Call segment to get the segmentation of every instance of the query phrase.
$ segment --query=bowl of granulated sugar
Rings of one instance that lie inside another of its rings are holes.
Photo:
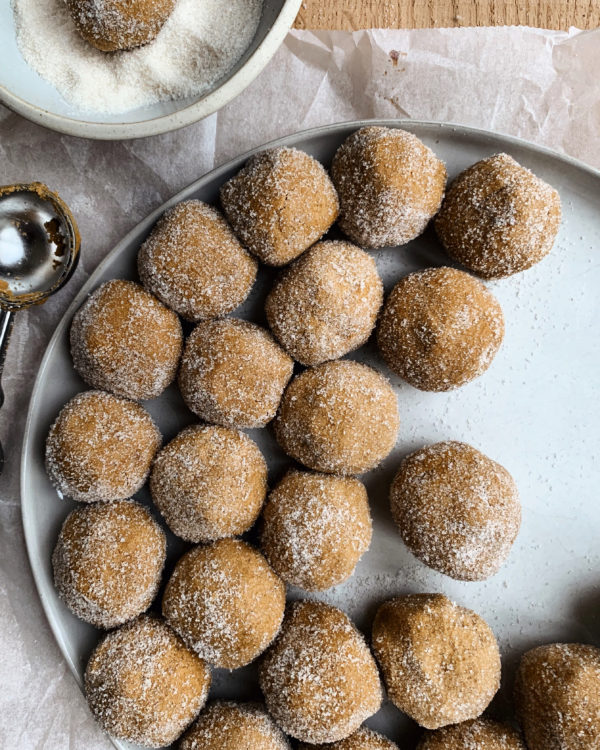
[[[259,74],[282,43],[300,8],[301,0],[131,0],[127,4],[119,0],[10,0],[0,4],[0,43],[4,60],[0,68],[0,101],[13,110],[35,122],[62,133],[84,137],[111,140],[144,137],[178,129],[214,113],[242,92]]]

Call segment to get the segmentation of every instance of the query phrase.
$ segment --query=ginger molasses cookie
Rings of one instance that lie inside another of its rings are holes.
[[[426,732],[416,750],[527,750],[517,731],[507,725],[483,718],[479,718],[433,731]]]

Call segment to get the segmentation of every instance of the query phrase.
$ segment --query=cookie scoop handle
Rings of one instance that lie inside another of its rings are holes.
[[[1,379],[3,371],[6,354],[14,320],[14,312],[6,310],[0,310],[0,407],[2,407],[4,400],[4,394],[1,383]],[[4,468],[4,451],[0,443],[0,475]]]

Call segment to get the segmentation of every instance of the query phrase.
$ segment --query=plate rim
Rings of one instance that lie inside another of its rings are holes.
[[[177,130],[206,118],[218,111],[244,91],[261,73],[283,43],[299,12],[303,0],[284,0],[281,10],[260,44],[239,70],[227,79],[213,91],[181,109],[146,120],[131,122],[87,122],[81,119],[53,113],[32,103],[0,84],[0,102],[12,111],[37,124],[62,134],[99,140],[117,141],[158,135]]]
[[[92,271],[64,312],[46,346],[33,386],[29,402],[21,450],[19,479],[21,517],[28,562],[45,617],[63,658],[79,687],[83,691],[83,683],[76,667],[66,652],[62,631],[52,617],[41,582],[41,575],[33,560],[32,543],[34,531],[33,517],[23,502],[23,491],[29,466],[28,451],[31,446],[34,417],[44,372],[58,341],[63,335],[74,314],[90,291],[102,271],[123,249],[137,233],[152,226],[166,209],[186,198],[188,194],[201,188],[205,182],[210,181],[263,150],[317,137],[372,125],[397,128],[413,128],[442,133],[455,132],[476,137],[489,138],[500,144],[522,148],[557,161],[586,174],[597,180],[600,191],[600,170],[570,156],[520,138],[485,129],[461,125],[457,123],[422,120],[396,119],[366,119],[340,122],[299,131],[267,142],[223,162],[183,188],[137,223],[105,256]],[[116,748],[123,748],[114,737],[108,736]]]

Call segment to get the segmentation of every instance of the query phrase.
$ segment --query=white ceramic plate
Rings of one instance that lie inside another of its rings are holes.
[[[211,90],[199,97],[162,102],[115,115],[100,114],[80,111],[65,100],[52,85],[39,76],[25,61],[17,44],[14,18],[10,0],[0,2],[0,48],[3,52],[0,67],[0,101],[24,117],[53,130],[75,136],[111,140],[145,137],[178,129],[204,118],[220,109],[239,94],[256,78],[276,52],[292,25],[300,8],[301,0],[264,0],[263,12],[257,32],[249,48],[230,72],[213,86]]]
[[[475,161],[499,151],[507,152],[560,190],[563,206],[563,223],[554,250],[542,263],[525,273],[490,285],[502,304],[506,319],[506,339],[490,370],[476,381],[450,394],[421,393],[394,377],[402,423],[396,449],[380,468],[366,475],[374,521],[373,543],[351,579],[321,597],[344,608],[367,633],[376,605],[387,596],[409,592],[442,592],[477,611],[491,624],[501,643],[505,667],[503,687],[492,708],[496,714],[509,716],[513,666],[521,651],[537,643],[558,640],[600,642],[600,568],[597,441],[600,420],[598,390],[598,314],[600,226],[600,173],[572,160],[515,139],[453,125],[396,121],[379,123],[414,131],[447,163],[450,178]],[[394,530],[388,510],[387,490],[401,456],[420,446],[442,439],[465,440],[510,469],[519,487],[524,508],[522,529],[507,563],[496,577],[482,583],[459,583],[430,570],[412,557]],[[72,616],[53,589],[50,555],[62,522],[74,504],[59,498],[45,475],[43,458],[45,434],[62,405],[85,386],[72,369],[68,348],[68,329],[73,314],[89,293],[103,281],[116,277],[135,278],[136,250],[162,212],[176,202],[193,197],[216,202],[220,185],[246,162],[247,153],[194,182],[132,230],[103,261],[78,294],[49,343],[32,395],[22,455],[22,506],[25,535],[33,572],[48,620],[72,672],[81,686],[85,661],[101,633]],[[405,273],[419,268],[449,263],[430,230],[404,248],[382,250],[374,254],[387,291]],[[298,146],[328,164],[341,141],[364,122],[325,127],[283,139],[276,144]],[[146,404],[168,439],[194,418],[185,408],[174,386],[159,399]],[[213,696],[258,697],[254,667],[232,673],[216,672]],[[398,740],[416,734],[416,728],[389,704],[368,723]],[[263,267],[251,298],[234,314],[263,322],[262,305],[272,272]],[[271,484],[287,463],[268,429],[251,431],[268,458]],[[387,372],[371,343],[352,356]],[[185,546],[169,538],[170,565]],[[146,489],[138,497],[148,503]]]

